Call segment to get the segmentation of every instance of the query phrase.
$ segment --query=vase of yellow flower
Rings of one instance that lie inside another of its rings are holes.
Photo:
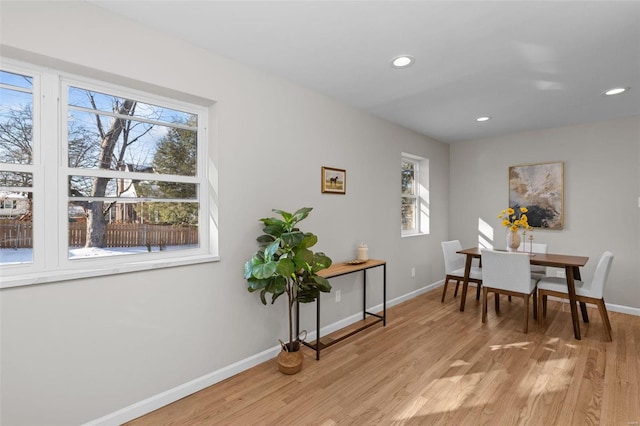
[[[521,238],[519,233],[517,231],[509,230],[507,233],[506,238],[506,242],[507,250],[510,251],[516,251],[519,247],[521,242]]]
[[[519,207],[518,212],[513,208],[509,207],[508,209],[502,210],[498,218],[502,220],[502,224],[508,231],[506,237],[507,251],[517,251],[521,241],[520,234],[517,232],[521,229],[524,231],[532,229],[531,228],[528,223],[528,219],[526,214],[528,210],[526,207]]]

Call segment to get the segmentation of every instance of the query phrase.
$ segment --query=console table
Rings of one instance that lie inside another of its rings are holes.
[[[386,261],[370,259],[367,262],[359,264],[340,263],[334,264],[328,268],[319,272],[318,275],[328,279],[344,275],[363,271],[363,322],[369,315],[377,319],[367,323],[353,330],[347,334],[327,343],[320,342],[320,294],[316,299],[316,339],[315,343],[301,342],[306,346],[316,350],[316,360],[320,360],[320,351],[353,335],[354,334],[380,322],[386,327]],[[377,267],[383,267],[383,306],[382,315],[374,313],[368,312],[366,308],[367,270]],[[296,304],[296,335],[299,335],[299,303]]]

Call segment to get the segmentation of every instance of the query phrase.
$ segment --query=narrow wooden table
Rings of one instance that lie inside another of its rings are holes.
[[[315,343],[301,342],[306,346],[310,347],[316,351],[316,359],[320,360],[320,350],[328,347],[345,339],[350,336],[375,324],[381,321],[386,327],[386,261],[370,259],[362,264],[350,264],[345,262],[333,264],[329,268],[319,271],[318,275],[328,279],[344,275],[363,271],[363,321],[366,320],[367,315],[378,318],[374,321],[370,321],[351,331],[347,334],[327,343],[320,342],[320,295],[316,299],[316,339]],[[381,266],[383,269],[383,291],[382,298],[383,308],[382,315],[366,311],[367,270]],[[299,335],[299,302],[296,307],[296,335]]]
[[[580,341],[581,337],[580,327],[576,303],[575,280],[581,280],[579,268],[585,265],[589,257],[546,253],[533,253],[530,257],[531,264],[565,269],[566,278],[575,338]],[[460,304],[460,311],[464,311],[470,270],[473,258],[481,258],[480,247],[474,247],[457,251],[457,253],[466,255],[465,274]],[[584,322],[588,322],[588,317],[585,303],[581,303],[580,306]]]

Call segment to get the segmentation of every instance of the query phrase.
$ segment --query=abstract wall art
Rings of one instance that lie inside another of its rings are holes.
[[[527,217],[531,227],[558,230],[563,229],[564,213],[564,162],[554,162],[546,163],[519,165],[509,167],[509,206],[517,210],[520,206],[528,208]]]

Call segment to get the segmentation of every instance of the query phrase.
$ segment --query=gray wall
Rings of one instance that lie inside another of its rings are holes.
[[[517,134],[501,137],[451,145],[450,204],[450,237],[460,239],[466,246],[478,243],[478,220],[483,220],[494,228],[495,247],[505,248],[505,232],[496,216],[508,204],[508,167],[512,165],[564,161],[565,205],[564,229],[555,231],[544,230],[534,231],[535,242],[547,242],[549,252],[582,255],[590,258],[582,274],[583,279],[590,279],[601,255],[606,250],[612,251],[615,257],[605,295],[607,303],[638,309],[640,305],[640,241],[639,174],[640,118],[625,119]]]
[[[243,264],[256,249],[255,239],[261,229],[257,219],[271,214],[272,207],[291,211],[307,205],[315,209],[302,226],[320,236],[318,247],[338,262],[355,258],[357,245],[365,240],[371,257],[388,260],[388,300],[399,298],[441,279],[444,272],[439,244],[447,235],[449,146],[345,106],[329,98],[226,60],[111,15],[87,3],[2,2],[0,28],[3,54],[91,76],[98,75],[118,83],[132,83],[145,89],[148,84],[217,102],[211,109],[218,127],[210,143],[218,154],[219,184],[220,262],[1,290],[1,424],[6,425],[68,425],[88,422],[276,347],[287,331],[284,303],[263,307],[257,295],[248,293],[242,275]],[[431,235],[400,239],[400,152],[408,152],[430,159]],[[354,315],[360,305],[360,276],[350,276],[331,281],[342,290],[342,302],[336,304],[330,295],[323,305],[323,324],[332,324]],[[320,194],[321,165],[347,169],[347,195]],[[373,276],[370,304],[380,303],[380,276]],[[312,326],[313,306],[305,306],[303,327]],[[416,267],[416,277],[411,279],[410,268]]]

